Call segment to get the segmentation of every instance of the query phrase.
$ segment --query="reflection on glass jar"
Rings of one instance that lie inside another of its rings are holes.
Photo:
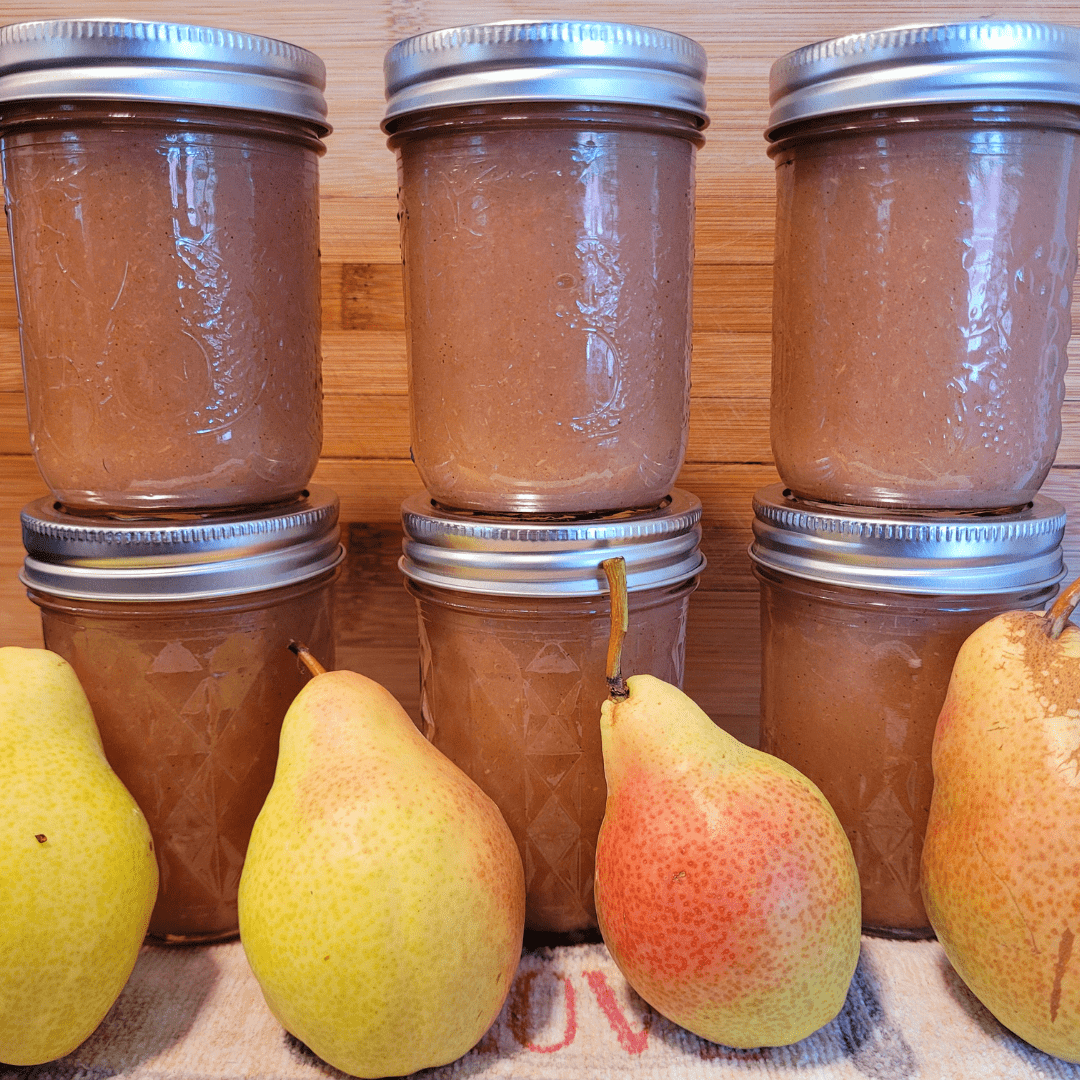
[[[649,105],[621,100],[619,72],[592,93],[577,69],[591,60],[618,65],[619,49],[647,39],[640,28],[592,26],[605,45],[585,52],[577,38],[513,25],[501,40],[483,80],[461,77],[450,95],[408,85],[418,59],[444,75],[489,43],[481,26],[423,36],[420,46],[402,42],[388,55],[389,117],[384,124],[397,157],[410,387],[412,452],[426,489],[440,505],[484,512],[577,513],[654,506],[670,491],[685,455],[688,423],[695,158],[705,117],[694,111],[691,92],[672,102],[669,66],[679,63],[679,78],[701,94],[705,55],[688,39],[653,31],[635,75],[644,86],[654,77]],[[525,96],[507,91],[514,104],[484,100],[503,77],[512,82],[533,71]],[[549,48],[551,62],[538,79],[532,49]]]
[[[1080,100],[1071,71],[1080,43],[1080,32],[1068,27],[979,25],[852,36],[830,49],[815,45],[778,61],[773,74],[774,113],[769,132],[777,186],[771,430],[776,466],[785,485],[805,499],[901,508],[992,509],[1020,507],[1032,499],[1050,470],[1059,443],[1080,200]],[[864,64],[875,67],[846,98],[833,93],[833,82],[862,79]]]
[[[85,511],[149,512],[248,505],[287,499],[304,489],[317,463],[322,441],[318,173],[326,122],[291,114],[301,97],[288,82],[304,83],[323,67],[311,54],[267,39],[237,37],[235,50],[203,28],[171,27],[189,37],[110,35],[92,22],[49,25],[14,45],[19,27],[6,27],[0,86],[6,105],[0,123],[0,159],[13,257],[32,450],[45,481],[64,506]],[[219,106],[262,77],[265,111]],[[89,68],[103,101],[64,96]],[[277,90],[266,93],[262,63],[278,77]],[[25,66],[37,77],[24,87]]]
[[[104,519],[65,516],[44,499],[23,511],[24,540],[29,552],[22,575],[31,599],[41,608],[45,645],[71,663],[89,699],[109,762],[146,815],[154,839],[160,872],[159,896],[150,921],[149,935],[162,941],[211,941],[237,934],[237,888],[250,830],[273,780],[281,721],[307,677],[288,645],[302,640],[327,667],[333,667],[332,585],[341,556],[336,520],[336,499],[317,489],[292,512],[162,524],[146,530]]]

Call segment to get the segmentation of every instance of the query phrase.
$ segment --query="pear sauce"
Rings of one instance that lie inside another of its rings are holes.
[[[1065,572],[1061,549],[1066,514],[1059,504],[1041,495],[1022,512],[994,515],[891,515],[877,508],[827,506],[798,500],[778,484],[759,491],[754,498],[754,540],[749,552],[761,593],[762,686],[762,749],[788,762],[814,782],[831,803],[851,842],[861,882],[864,929],[892,937],[932,937],[920,892],[919,869],[933,786],[931,754],[935,728],[959,647],[977,627],[1005,610],[1041,610],[1054,595]]]
[[[323,62],[304,49],[254,35],[172,24],[86,20],[45,21],[0,26],[0,159],[12,253],[31,444],[37,466],[56,499],[86,512],[160,513],[166,510],[254,505],[293,497],[303,490],[317,463],[322,441],[318,165],[327,131]]]
[[[705,52],[695,41],[659,30],[626,25],[570,21],[550,23],[510,22],[437,31],[400,42],[386,55],[386,131],[396,156],[405,296],[412,454],[427,492],[440,505],[489,513],[595,513],[658,505],[671,490],[684,458],[688,438],[695,159],[703,140]]]
[[[567,521],[524,522],[442,510],[423,494],[406,500],[401,512],[406,537],[400,565],[418,608],[421,666],[422,732],[481,787],[500,808],[516,840],[526,873],[526,929],[571,940],[594,936],[597,924],[593,896],[594,849],[607,800],[598,716],[608,693],[606,666],[611,606],[602,560],[622,555],[627,566],[630,629],[623,651],[625,669],[682,685],[688,602],[705,562],[699,550],[701,505],[695,497],[676,489],[658,510]]]
[[[108,761],[147,816],[160,868],[159,894],[148,926],[151,938],[172,943],[223,940],[237,934],[237,887],[251,828],[273,781],[281,722],[288,707],[307,679],[288,645],[299,637],[328,665],[334,664],[331,587],[344,552],[338,538],[336,495],[316,486],[290,504],[244,514],[141,523],[72,515],[45,498],[22,510],[22,531],[27,554],[21,578],[41,612],[45,646],[71,663],[90,701]]]
[[[1080,201],[1080,30],[1071,26],[991,22],[899,28],[816,43],[779,59],[771,71],[770,153],[776,166],[777,209],[774,272],[771,438],[777,470],[784,484],[803,499],[899,508],[974,510],[1017,508],[1029,503],[1049,473],[1059,443]]]

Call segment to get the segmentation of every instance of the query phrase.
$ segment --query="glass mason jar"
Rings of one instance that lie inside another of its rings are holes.
[[[90,701],[109,762],[147,816],[160,870],[159,896],[150,921],[149,936],[165,942],[217,941],[237,934],[237,887],[250,831],[274,777],[280,728],[285,712],[308,677],[288,647],[293,640],[305,642],[327,667],[333,666],[332,586],[342,554],[337,525],[337,499],[328,489],[315,488],[292,504],[241,516],[187,517],[147,524],[65,514],[46,498],[26,507],[21,518],[27,555],[21,578],[41,612],[45,646],[71,663]]]
[[[327,131],[323,63],[310,52],[270,39],[204,27],[64,19],[0,27],[0,158],[13,259],[31,443],[37,465],[57,500],[73,510],[145,512],[252,505],[291,498],[304,489],[317,463],[322,441],[318,165]]]
[[[861,881],[864,927],[870,932],[896,937],[932,937],[920,894],[919,867],[933,784],[930,749],[958,649],[978,626],[1005,610],[1042,610],[1065,573],[1060,549],[1066,518],[1062,506],[1040,495],[1030,508],[1015,514],[886,516],[869,508],[833,508],[800,501],[775,484],[755,495],[754,542],[749,550],[761,591],[762,675],[762,748],[795,766],[818,786],[834,808],[852,845]]]
[[[383,126],[397,156],[413,457],[429,495],[442,506],[480,511],[545,514],[596,512],[655,506],[670,492],[685,455],[688,431],[695,154],[703,141],[705,53],[694,41],[661,31],[612,23],[505,23],[438,31],[400,42],[386,56],[387,111]]]
[[[659,510],[581,521],[500,521],[442,511],[425,494],[406,500],[401,511],[406,537],[401,566],[418,609],[421,663],[421,713],[423,734],[462,769],[498,804],[518,844],[526,876],[526,927],[531,930],[579,940],[597,928],[592,889],[595,847],[606,800],[599,717],[607,693],[606,660],[610,626],[610,601],[602,561],[621,554],[627,563],[629,626],[621,661],[624,674],[648,673],[681,686],[688,602],[705,562],[699,550],[701,505],[696,498],[677,489]]]
[[[772,445],[779,476],[795,494],[806,499],[902,508],[983,510],[1021,507],[1032,499],[1050,470],[1059,443],[1080,200],[1080,29],[1042,24],[981,22],[857,34],[797,50],[774,64],[771,81],[770,154],[775,162],[777,198],[773,312]]]

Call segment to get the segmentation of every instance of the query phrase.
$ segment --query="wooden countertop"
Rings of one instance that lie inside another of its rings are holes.
[[[709,568],[693,601],[687,651],[688,687],[715,719],[745,737],[755,737],[758,706],[757,590],[746,559],[752,491],[776,479],[768,438],[773,177],[762,134],[768,107],[767,80],[771,61],[793,48],[833,35],[919,21],[950,21],[992,16],[1080,22],[1075,5],[1059,0],[1043,3],[1020,0],[1006,9],[968,1],[949,3],[816,4],[803,0],[781,5],[738,0],[720,7],[698,0],[646,5],[636,0],[601,0],[588,9],[591,17],[658,25],[699,39],[709,54],[708,99],[712,122],[698,164],[694,355],[690,449],[678,484],[699,495],[704,505]],[[378,127],[382,112],[382,56],[391,43],[414,32],[473,21],[537,16],[536,7],[521,0],[438,0],[300,4],[287,0],[261,5],[231,0],[220,3],[112,0],[110,15],[208,23],[276,36],[314,50],[326,61],[332,133],[321,167],[326,437],[316,478],[339,491],[345,522],[352,526],[352,562],[371,589],[393,595],[400,582],[390,554],[400,501],[421,486],[408,456],[407,397],[393,160]],[[7,644],[40,644],[38,616],[15,577],[22,557],[17,510],[45,491],[29,454],[11,270],[6,256],[0,263],[0,631]],[[415,698],[415,627],[404,612],[396,620],[363,631],[381,644],[354,655],[405,699]],[[1068,375],[1062,446],[1045,489],[1075,516],[1080,507],[1080,373]],[[100,5],[89,0],[35,0],[7,8],[3,21],[99,14]],[[548,0],[543,17],[581,17],[580,3]],[[346,639],[360,615],[346,600],[340,612]],[[1070,525],[1065,548],[1078,569],[1076,528]],[[1069,347],[1074,366],[1080,344]]]

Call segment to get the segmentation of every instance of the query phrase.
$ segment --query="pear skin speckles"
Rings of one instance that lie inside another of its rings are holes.
[[[317,675],[297,697],[284,720],[277,776],[252,832],[239,890],[240,940],[269,1007],[285,1028],[331,1065],[360,1077],[398,1076],[451,1062],[473,1047],[498,1015],[519,962],[524,922],[524,875],[516,844],[496,805],[463,773],[420,735],[403,709],[383,687],[350,671]]]
[[[607,710],[605,721],[605,769],[610,759],[608,804],[597,848],[596,899],[602,934],[615,960],[635,990],[658,1011],[701,1037],[736,1047],[783,1045],[799,1040],[831,1020],[841,1008],[858,959],[860,932],[859,884],[849,843],[821,792],[788,765],[738,743],[716,726],[680,691],[647,677],[632,677],[630,699]]]
[[[974,994],[1006,1027],[1046,1052],[1070,1061],[1080,1061],[1080,950],[1073,945],[1080,926],[1080,631],[1069,625],[1056,642],[1047,635],[1048,619],[1033,612],[1006,612],[978,628],[960,649],[935,734],[933,753],[934,789],[922,862],[922,888],[929,918],[952,965]]]

